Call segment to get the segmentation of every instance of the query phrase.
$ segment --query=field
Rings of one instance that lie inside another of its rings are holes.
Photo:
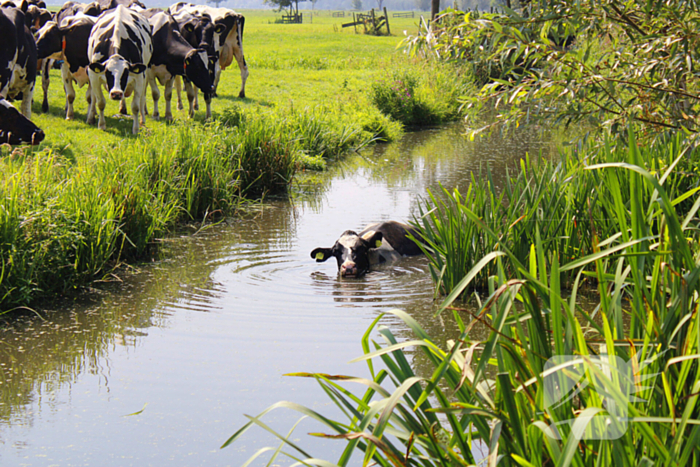
[[[349,18],[334,18],[326,10],[313,18],[313,24],[289,25],[273,23],[281,15],[271,11],[241,11],[247,17],[243,39],[245,56],[250,70],[245,99],[239,99],[240,73],[235,63],[222,74],[218,95],[212,105],[215,119],[237,105],[247,111],[285,111],[289,109],[305,109],[338,112],[350,115],[354,112],[365,114],[368,106],[366,95],[368,84],[388,66],[403,62],[403,53],[395,49],[404,31],[416,31],[418,18],[392,18],[391,23],[396,35],[378,37],[354,33],[353,28],[342,29],[340,24]],[[49,99],[50,107],[48,115],[40,114],[41,88],[37,82],[32,118],[47,134],[45,145],[62,154],[68,147],[71,153],[78,154],[91,151],[96,147],[114,145],[125,139],[135,139],[130,134],[131,125],[128,118],[117,117],[117,103],[108,102],[105,112],[108,130],[104,132],[85,124],[87,105],[84,96],[86,88],[77,90],[75,120],[68,122],[63,119],[65,99],[58,70],[52,70]],[[148,119],[141,139],[169,124]],[[174,112],[175,124],[190,124],[186,110]],[[195,121],[203,124],[204,114],[203,109],[196,113]],[[160,108],[163,113],[164,99],[161,95]],[[148,90],[148,107],[153,107]]]

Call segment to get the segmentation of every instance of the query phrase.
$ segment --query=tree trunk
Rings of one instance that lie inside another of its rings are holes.
[[[431,0],[431,19],[434,20],[440,9],[440,0]]]

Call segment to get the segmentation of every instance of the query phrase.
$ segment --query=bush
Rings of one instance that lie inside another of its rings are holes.
[[[394,72],[391,77],[373,82],[369,91],[371,101],[380,111],[393,119],[402,123],[407,126],[414,126],[434,124],[436,120],[427,105],[419,99],[416,93],[418,82],[417,78],[408,73]]]

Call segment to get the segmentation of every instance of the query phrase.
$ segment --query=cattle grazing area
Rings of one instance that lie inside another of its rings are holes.
[[[142,16],[151,27],[151,60],[147,63],[142,44],[135,55],[115,54],[119,29],[145,24],[130,13],[140,9],[119,7],[99,19],[86,13],[96,5],[71,3],[35,31],[38,59],[56,64],[42,67],[47,71],[46,111],[42,111],[42,96],[36,93],[31,109],[31,122],[23,117],[24,130],[13,130],[14,137],[37,146],[1,146],[0,251],[4,267],[0,291],[1,310],[27,305],[39,298],[68,294],[95,280],[110,280],[118,265],[150,257],[157,250],[158,240],[183,223],[207,223],[243,208],[249,199],[258,199],[285,192],[299,170],[323,169],[326,159],[379,139],[390,140],[402,134],[402,123],[386,115],[374,104],[369,89],[376,81],[392,87],[401,76],[414,76],[415,94],[447,119],[456,115],[446,102],[461,92],[459,75],[451,68],[437,67],[428,75],[426,66],[405,57],[396,47],[401,38],[357,35],[338,26],[342,19],[319,15],[312,24],[292,25],[274,24],[275,12],[237,12],[246,19],[232,34],[225,34],[232,16],[197,15],[195,5],[175,13],[144,8]],[[106,27],[98,40],[96,25],[122,15],[119,28]],[[181,110],[177,98],[178,79],[185,91]],[[140,74],[148,88],[131,80],[131,74]],[[94,104],[94,124],[88,124],[89,107]],[[404,20],[403,29],[416,28],[412,20]],[[19,115],[20,107],[16,99],[13,110]],[[104,120],[99,116],[104,101]],[[132,39],[139,34],[122,33]]]

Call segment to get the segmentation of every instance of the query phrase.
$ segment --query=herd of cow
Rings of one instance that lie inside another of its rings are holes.
[[[126,113],[126,98],[133,94],[131,108],[133,119],[132,133],[137,134],[146,114],[146,89],[150,85],[153,102],[153,117],[158,120],[159,83],[164,89],[166,119],[172,119],[171,102],[173,88],[177,82],[178,107],[182,108],[179,77],[183,78],[189,103],[189,116],[193,117],[197,104],[197,89],[202,91],[206,105],[206,118],[211,118],[211,98],[215,95],[221,72],[236,60],[240,69],[242,82],[239,97],[245,97],[245,87],[248,71],[242,48],[244,17],[232,10],[180,2],[164,10],[147,8],[137,0],[100,0],[87,4],[69,1],[55,14],[48,11],[43,0],[10,0],[0,4],[0,143],[19,144],[24,143],[37,144],[43,140],[44,134],[31,120],[31,107],[37,73],[41,74],[43,93],[42,111],[48,111],[49,68],[60,63],[62,80],[66,96],[66,120],[74,117],[73,104],[76,95],[73,84],[88,85],[86,96],[88,102],[87,123],[94,124],[97,116],[99,129],[105,129],[103,86],[111,99],[120,101],[120,112]],[[19,111],[10,104],[11,99],[21,101]]]

